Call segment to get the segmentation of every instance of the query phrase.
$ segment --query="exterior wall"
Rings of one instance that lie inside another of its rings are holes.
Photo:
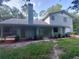
[[[65,33],[72,32],[73,32],[73,28],[71,27],[69,28],[65,28]]]
[[[50,35],[51,31],[50,27],[32,27],[34,26],[27,27],[25,26],[23,27],[24,26],[20,27],[16,26],[18,27],[7,26],[3,26],[5,27],[0,27],[0,36],[4,38],[5,37],[11,36],[15,37],[17,34],[20,38],[21,39],[25,39],[23,40],[28,39],[34,39],[36,36],[36,38],[39,37],[37,38],[42,37],[48,37]],[[2,30],[1,31],[1,29],[2,29]]]
[[[25,34],[24,32],[25,36],[26,39],[33,38],[34,38],[35,34],[35,30],[33,29],[26,29]],[[21,32],[22,32],[22,31],[21,30]],[[21,35],[22,35],[22,34],[21,33]]]
[[[45,22],[49,24],[50,24],[50,17],[48,17],[43,21]]]
[[[68,27],[72,26],[72,18],[69,16],[65,14],[54,14],[54,20],[51,19],[50,23],[51,25],[60,26],[64,26]],[[66,19],[68,20],[64,21],[64,17],[68,18]],[[53,15],[52,13],[51,17],[52,19],[52,15]]]
[[[50,28],[46,27],[47,28],[43,27],[29,27],[25,28],[22,28],[21,31],[21,38],[23,38],[30,39],[28,38],[34,39],[35,37],[39,37],[37,38],[41,37],[45,37],[49,36],[49,33],[51,33]]]
[[[51,25],[59,27],[65,27],[65,33],[68,32],[73,32],[73,21],[72,17],[69,16],[64,13],[58,13],[54,14],[51,14],[50,17],[49,17],[44,21]],[[66,18],[66,20],[63,19]]]

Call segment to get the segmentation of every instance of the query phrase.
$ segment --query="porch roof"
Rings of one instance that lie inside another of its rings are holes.
[[[46,25],[51,26],[45,22],[41,20],[35,20],[34,19],[33,24],[28,24],[28,23],[27,19],[7,19],[9,20],[2,21],[1,20],[0,25]]]
[[[33,21],[33,24],[28,24],[28,23],[27,19],[7,19],[9,20],[2,21],[0,22],[0,26],[35,26],[39,27],[37,26],[46,27],[67,27],[69,26],[65,26],[61,25],[63,26],[59,25],[51,25],[47,23],[42,20],[37,20],[37,19]]]

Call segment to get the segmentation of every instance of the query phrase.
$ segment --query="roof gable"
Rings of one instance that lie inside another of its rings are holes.
[[[74,18],[71,14],[64,10],[61,11],[55,12],[54,12],[46,14],[46,16],[42,19],[43,21],[52,14],[63,13],[71,17],[72,18]]]

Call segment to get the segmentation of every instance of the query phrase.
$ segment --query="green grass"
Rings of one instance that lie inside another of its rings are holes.
[[[58,40],[58,45],[64,49],[62,50],[65,50],[63,54],[60,55],[60,59],[72,59],[76,56],[79,56],[79,39],[77,38],[70,38],[72,39],[68,38],[66,38]]]
[[[51,50],[53,46],[53,42],[49,41],[50,42],[45,42],[33,43],[23,47],[19,48],[13,48],[15,49],[11,48],[0,48],[0,59],[50,59],[50,55],[49,55]]]

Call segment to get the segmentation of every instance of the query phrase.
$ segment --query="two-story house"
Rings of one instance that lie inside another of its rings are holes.
[[[56,12],[54,13],[50,13],[43,18],[42,20],[37,20],[39,19],[35,20],[33,18],[33,4],[31,4],[30,1],[27,5],[28,9],[27,7],[28,11],[28,17],[25,19],[10,19],[3,21],[0,22],[0,36],[1,38],[9,36],[14,36],[18,35],[20,39],[34,39],[40,37],[47,37],[52,36],[50,37],[58,36],[60,33],[60,36],[62,36],[66,33],[69,32],[73,32],[73,17],[67,12],[63,10],[63,11]]]
[[[54,35],[59,35],[59,34],[63,35],[69,32],[73,32],[73,21],[74,17],[70,15],[67,11],[63,10],[61,11],[60,11],[52,13],[47,14],[44,18],[43,21],[46,22],[46,23],[51,25],[52,27],[53,35],[56,36]]]

